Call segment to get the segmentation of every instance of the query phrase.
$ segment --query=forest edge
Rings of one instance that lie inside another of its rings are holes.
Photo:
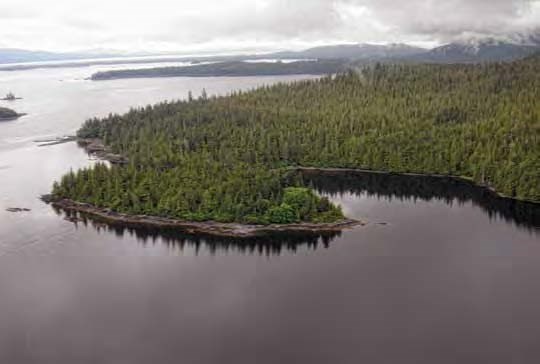
[[[472,186],[485,189],[497,197],[528,203],[540,204],[539,200],[521,199],[506,195],[498,191],[492,186],[485,184],[480,184],[474,181],[472,177],[438,174],[419,173],[407,172],[398,172],[377,170],[346,168],[335,168],[300,166],[292,166],[287,168],[293,171],[321,173],[365,173],[389,175],[407,176],[412,177],[422,177],[445,178],[455,180],[469,184]],[[113,164],[127,164],[128,160],[126,157],[113,153],[106,147],[101,139],[95,138],[76,138],[79,145],[88,153],[102,160],[107,161]]]

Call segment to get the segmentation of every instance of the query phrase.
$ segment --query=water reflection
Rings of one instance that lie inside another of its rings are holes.
[[[301,249],[315,250],[321,248],[327,249],[333,240],[341,236],[341,232],[319,232],[315,233],[297,232],[280,232],[268,233],[257,237],[245,238],[231,238],[200,234],[195,235],[186,233],[178,229],[170,228],[155,228],[143,226],[130,226],[119,223],[103,222],[101,219],[84,214],[71,212],[55,208],[55,213],[78,226],[90,227],[100,232],[104,231],[113,234],[121,239],[128,238],[135,239],[143,245],[152,244],[164,244],[173,249],[183,250],[188,247],[197,253],[201,251],[212,254],[232,251],[250,255],[254,254],[263,255],[279,255],[283,252],[293,253]]]
[[[482,208],[491,219],[501,218],[520,227],[532,230],[540,229],[540,204],[528,203],[500,197],[488,189],[477,187],[463,181],[452,179],[423,176],[406,176],[360,172],[337,172],[327,171],[323,172],[303,171],[301,175],[305,182],[311,185],[320,192],[333,195],[348,193],[357,196],[364,194],[373,197],[390,200],[394,199],[410,201],[414,202],[418,200],[431,201],[435,200],[444,202],[450,205],[456,202],[460,204],[470,202]]]

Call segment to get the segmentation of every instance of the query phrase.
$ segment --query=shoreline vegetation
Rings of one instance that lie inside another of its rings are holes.
[[[80,213],[105,221],[103,222],[118,224],[128,227],[146,227],[169,228],[176,228],[187,234],[202,234],[222,237],[243,238],[251,238],[275,232],[298,232],[315,233],[338,232],[358,226],[365,226],[367,222],[350,219],[344,219],[329,223],[313,223],[303,222],[287,224],[275,224],[261,225],[234,223],[223,223],[212,221],[188,221],[163,217],[143,215],[133,215],[115,212],[109,209],[96,207],[90,204],[76,202],[68,199],[56,200],[52,196],[46,195],[41,199],[56,208],[68,212],[73,212]],[[69,220],[77,223],[78,219],[75,218]]]
[[[77,133],[78,138],[94,141],[86,145],[88,150],[105,158],[115,155],[122,163],[98,163],[89,168],[67,174],[52,187],[55,201],[70,200],[132,216],[158,216],[182,221],[230,223],[256,225],[333,224],[345,219],[340,208],[317,194],[295,169],[299,168],[383,171],[390,174],[450,176],[475,183],[501,195],[524,201],[540,202],[540,123],[540,57],[534,56],[517,62],[470,65],[392,65],[380,64],[355,72],[350,71],[316,79],[263,87],[247,92],[234,92],[226,96],[208,96],[205,91],[196,99],[190,94],[186,100],[133,109],[126,114],[88,120]]]
[[[273,62],[255,62],[233,61],[221,62],[186,66],[158,67],[143,69],[134,69],[103,71],[95,73],[90,77],[91,80],[96,81],[135,78],[177,77],[236,77],[259,76],[306,75],[321,75],[332,74],[345,71],[347,62],[343,60],[313,60],[315,61]]]

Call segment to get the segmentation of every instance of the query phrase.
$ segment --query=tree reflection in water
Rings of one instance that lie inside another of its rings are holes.
[[[247,254],[272,255],[280,255],[283,251],[295,252],[301,248],[315,250],[322,247],[327,248],[334,239],[341,236],[341,232],[319,232],[315,233],[301,232],[278,232],[268,233],[257,237],[243,238],[233,238],[199,234],[189,234],[174,228],[155,228],[144,226],[128,226],[124,224],[110,222],[106,223],[97,218],[83,214],[55,209],[58,214],[65,217],[76,225],[81,225],[114,234],[120,238],[131,237],[143,244],[151,244],[162,243],[172,248],[183,250],[190,247],[197,253],[203,250],[212,254],[233,251]]]
[[[455,203],[462,204],[470,202],[483,209],[491,219],[501,218],[520,227],[533,230],[540,228],[540,204],[519,201],[500,197],[488,189],[476,186],[458,179],[423,176],[405,176],[401,175],[363,172],[317,171],[302,171],[300,174],[305,183],[312,185],[317,191],[332,195],[338,195],[349,193],[356,196],[365,195],[387,200],[397,199],[401,201],[442,201],[450,205]]]

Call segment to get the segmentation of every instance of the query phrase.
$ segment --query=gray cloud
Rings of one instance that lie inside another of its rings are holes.
[[[156,35],[171,39],[180,36],[201,41],[205,41],[221,37],[233,37],[243,39],[277,40],[295,38],[312,38],[318,36],[324,36],[337,29],[341,26],[339,16],[336,10],[336,1],[320,0],[267,0],[269,1],[239,2],[238,6],[231,6],[225,15],[222,8],[214,9],[210,8],[203,12],[179,14],[178,19],[173,19],[173,23]],[[181,28],[190,30],[182,34],[171,32],[171,28]]]
[[[528,28],[540,26],[540,15],[537,11],[539,1],[527,0],[444,0],[440,1],[426,0],[407,0],[404,6],[396,6],[395,0],[359,0],[356,2],[369,8],[374,16],[384,23],[388,24],[396,31],[406,34],[416,34],[425,35],[443,40],[447,40],[473,33],[487,35],[518,31]]]
[[[421,39],[443,42],[470,35],[495,35],[504,33],[521,31],[540,26],[540,1],[536,0],[408,0],[402,5],[393,0],[267,0],[265,5],[239,9],[227,17],[216,16],[213,22],[205,22],[205,13],[199,18],[191,19],[190,28],[197,29],[198,39],[205,41],[217,35],[237,37],[278,40],[296,38],[312,41],[316,40],[329,41],[333,39],[353,41],[396,41]]]

